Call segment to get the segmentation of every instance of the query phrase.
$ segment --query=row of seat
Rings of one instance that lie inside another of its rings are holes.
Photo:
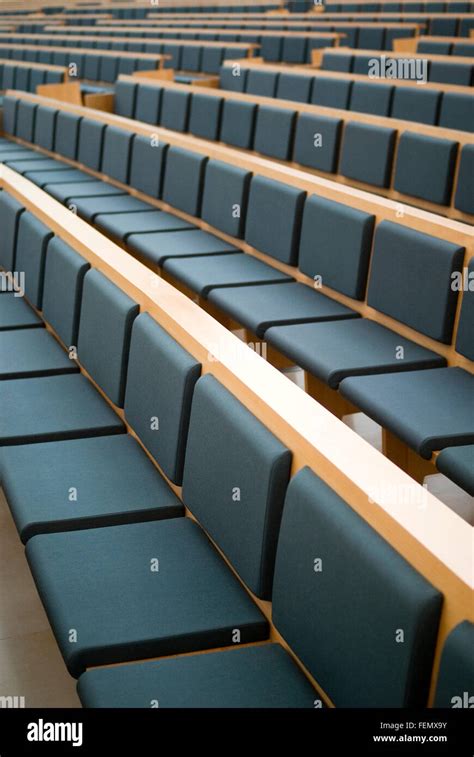
[[[474,128],[474,95],[417,86],[398,86],[393,82],[382,82],[369,79],[363,81],[351,78],[304,74],[260,68],[247,68],[239,63],[239,68],[227,64],[220,69],[220,87],[226,90],[313,104],[337,109],[358,111],[380,116],[395,118],[472,132]]]
[[[471,61],[467,62],[452,62],[449,55],[446,60],[440,59],[427,60],[427,68],[426,77],[429,82],[467,86],[474,86],[474,65]],[[369,51],[362,55],[353,55],[349,49],[347,52],[333,53],[329,51],[324,53],[321,66],[321,70],[354,73],[366,76],[371,74],[374,60],[380,60],[379,56]],[[406,58],[410,58],[409,52]]]
[[[134,70],[147,70],[151,68],[149,60],[139,56],[135,59],[121,55],[119,51],[124,49],[123,43],[95,43],[76,41],[74,50],[66,46],[56,46],[54,38],[50,43],[32,37],[12,43],[8,35],[0,35],[0,48],[1,54],[14,59],[52,63],[66,61],[78,65],[78,77],[99,81],[114,82],[120,74],[130,73]],[[170,41],[169,43],[147,44],[125,44],[127,53],[138,52],[150,55],[166,55],[165,67],[210,73],[217,73],[226,59],[247,57],[250,50],[249,46],[221,45],[210,44],[197,46]],[[102,55],[94,51],[98,48],[112,51],[117,49],[117,55]],[[41,45],[54,45],[51,50]]]
[[[458,291],[452,283],[465,264],[463,248],[447,239],[440,239],[388,220],[375,224],[375,216],[316,195],[306,198],[303,191],[187,150],[168,145],[101,122],[7,97],[3,124],[7,133],[24,112],[46,124],[44,147],[51,149],[56,118],[55,151],[146,195],[163,200],[168,205],[254,247],[268,257],[266,263],[240,251],[239,247],[205,234],[188,221],[165,214],[108,182],[94,180],[90,175],[7,141],[0,152],[1,160],[30,179],[147,262],[251,331],[335,391],[340,390],[343,396],[429,461],[434,451],[452,447],[457,462],[450,464],[453,479],[474,489],[471,459],[474,440],[473,374],[467,370],[447,365],[440,346],[453,343],[459,356],[474,360],[474,295],[468,288],[462,294],[461,317],[454,331]],[[326,288],[351,299],[353,309],[299,282],[270,262],[296,267],[313,283],[321,280]],[[395,331],[373,321],[358,317],[357,303],[366,300],[373,313],[391,317]],[[396,330],[397,323],[410,327],[421,343],[402,337]],[[474,272],[474,258],[466,262],[469,281]],[[421,346],[426,336],[434,347]],[[427,287],[426,270],[431,271]]]
[[[58,67],[54,68],[46,65],[43,67],[37,65],[29,66],[21,63],[17,64],[10,64],[8,57],[5,59],[0,59],[0,90],[13,89],[24,91],[36,92],[37,85],[60,83],[67,79],[67,71]]]
[[[39,308],[66,347],[73,337],[80,364],[112,404],[124,409],[124,419],[163,471],[161,475],[116,413],[46,329],[25,327],[0,333],[6,349],[0,391],[2,410],[0,474],[7,501],[26,549],[29,565],[68,671],[77,678],[80,700],[87,707],[321,707],[322,699],[282,645],[268,642],[269,622],[247,593],[272,600],[272,621],[299,660],[336,706],[386,707],[423,706],[426,702],[443,596],[308,467],[290,477],[292,453],[211,374],[201,376],[202,366],[136,303],[6,192],[0,193],[0,209],[13,249],[13,268],[26,267],[29,297],[40,291]],[[457,626],[446,640],[435,704],[448,708],[470,680],[469,648],[474,629],[467,621]],[[181,502],[167,481],[183,483]],[[183,515],[183,503],[201,525]],[[1,293],[0,309],[10,294]]]
[[[440,55],[446,55],[474,57],[474,42],[468,43],[470,42],[457,43],[429,40],[431,41],[425,41],[421,40],[417,46],[417,52]]]
[[[450,205],[454,193],[454,208],[468,214],[474,214],[474,199],[472,189],[472,174],[474,163],[474,144],[465,144],[461,151],[459,172],[455,172],[458,149],[457,139],[419,134],[408,129],[400,133],[387,122],[382,125],[361,122],[321,113],[303,112],[256,102],[223,98],[217,90],[204,94],[191,86],[157,86],[138,83],[131,80],[119,80],[115,88],[115,112],[119,115],[183,132],[214,141],[220,141],[239,148],[254,150],[266,156],[286,161],[293,161],[305,167],[341,176],[379,188],[390,188],[408,197],[420,199],[445,207]],[[355,81],[351,100],[355,106],[371,98],[371,85]],[[449,116],[450,98],[446,95],[444,116]],[[286,83],[281,73],[279,86],[291,88],[291,81]],[[248,77],[261,73],[251,70]]]

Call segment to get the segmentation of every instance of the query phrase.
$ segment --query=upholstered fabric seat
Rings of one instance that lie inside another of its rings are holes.
[[[251,256],[242,253],[199,257],[195,257],[191,259],[167,259],[163,265],[165,271],[200,295],[206,297],[213,288],[222,287],[291,281],[291,277]]]
[[[132,234],[127,239],[127,244],[129,248],[143,257],[149,262],[161,267],[167,258],[190,258],[194,256],[220,255],[239,252],[238,248],[207,232],[197,229],[192,229],[179,232],[164,232],[141,234]]]
[[[89,670],[79,678],[78,693],[84,707],[145,708],[158,699],[159,708],[311,708],[318,697],[315,691],[284,649],[275,643],[260,646],[137,664],[98,670]]]
[[[448,448],[442,451],[436,459],[436,463],[438,470],[474,497],[474,444],[465,446]]]
[[[24,298],[13,292],[0,292],[0,331],[11,329],[18,329],[36,327],[42,327],[43,323],[30,306],[26,302]]]
[[[80,185],[76,185],[74,196],[70,196],[64,200],[69,205],[74,205],[78,215],[91,222],[94,222],[96,216],[103,214],[116,214],[147,211],[154,208],[134,197],[119,191],[111,192],[104,188],[102,192],[98,195],[94,196],[93,192],[88,194],[84,187],[92,185],[89,183]],[[64,187],[64,185],[52,185],[45,188],[55,197],[57,187]],[[104,187],[108,187],[114,189],[111,185],[105,184]],[[79,187],[84,188],[82,195]]]
[[[209,301],[216,305],[238,322],[261,337],[273,326],[277,325],[345,319],[358,317],[356,312],[305,285],[294,282],[284,282],[277,284],[231,287],[212,290],[209,295]]]
[[[132,437],[125,434],[4,448],[0,454],[0,472],[5,495],[19,534],[24,543],[35,534],[80,529],[132,522],[157,520],[168,517],[176,517],[183,514],[183,505]],[[75,494],[69,495],[72,482]]]
[[[176,216],[166,212],[160,211],[150,206],[148,211],[131,212],[122,214],[118,213],[106,214],[102,214],[95,216],[94,223],[103,231],[121,240],[126,241],[131,234],[146,234],[154,232],[169,232],[195,228],[191,224]]]
[[[42,154],[31,151],[31,154],[25,155],[24,159],[18,160],[12,160],[7,162],[8,167],[22,174],[33,171],[64,172],[70,170],[70,166],[62,162],[62,161],[50,158],[45,158]]]
[[[94,177],[87,173],[78,169],[70,168],[64,164],[65,170],[36,170],[36,165],[32,171],[31,166],[27,170],[23,172],[26,178],[42,188],[48,185],[61,184],[69,182],[80,183],[91,183],[95,181]]]
[[[474,667],[472,651],[474,643],[474,624],[466,620],[454,628],[446,639],[441,658],[434,703],[434,707],[451,708],[461,708],[472,707],[473,699],[473,693]]]
[[[69,359],[68,355],[54,338],[44,329],[23,329],[19,330],[11,330],[0,333],[0,380],[36,377],[77,372],[78,368],[75,362]]]
[[[125,195],[124,191],[106,182],[99,180],[95,180],[91,182],[71,182],[59,183],[52,185],[45,185],[44,189],[56,199],[64,203],[71,202],[81,198],[94,198]]]

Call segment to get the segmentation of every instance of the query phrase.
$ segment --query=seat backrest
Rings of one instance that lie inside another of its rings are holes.
[[[223,107],[222,122],[221,126],[220,139],[227,144],[244,149],[252,149],[254,140],[255,126],[257,111],[257,104],[235,100],[225,100]]]
[[[458,293],[452,287],[453,273],[461,270],[465,248],[389,221],[381,221],[376,230],[369,283],[368,304],[375,309],[440,342],[449,344],[451,341]]]
[[[206,156],[178,147],[173,146],[168,149],[167,154],[162,197],[163,201],[193,216],[200,216],[205,169],[208,160]]]
[[[275,107],[265,106],[261,105],[258,109],[255,133],[254,148],[256,151],[268,156],[282,160],[289,160],[293,150],[294,133],[297,116],[296,111]]]
[[[295,265],[297,261],[297,255],[304,202],[306,193],[298,189],[262,176],[254,176],[251,180],[245,232],[245,241],[260,251],[288,265]]]
[[[249,94],[270,97],[275,97],[279,73],[254,69],[250,69],[248,73],[245,91]]]
[[[188,128],[191,97],[190,93],[186,92],[169,89],[165,89],[162,96],[161,126],[168,129],[181,132],[187,132]]]
[[[50,229],[29,212],[25,211],[19,217],[16,247],[15,269],[24,274],[26,296],[32,305],[41,310],[42,306],[46,252],[49,241],[53,235]]]
[[[16,130],[17,115],[19,102],[17,98],[10,96],[5,96],[3,99],[3,131],[8,134],[15,134]]]
[[[126,376],[128,366],[130,339],[133,322],[140,308],[125,293],[97,270],[91,270],[85,275],[79,328],[78,347],[78,356],[82,365],[114,404],[123,408]]]
[[[474,91],[472,95],[455,92],[445,92],[442,98],[439,119],[439,126],[452,129],[474,132]]]
[[[376,84],[371,82],[367,82],[354,81],[352,88],[350,103],[350,110],[360,112],[368,113],[381,116],[387,116],[390,114],[392,98],[394,87],[386,84]]]
[[[472,257],[467,268],[463,270],[463,276],[459,280],[462,287],[462,303],[456,343],[456,351],[466,357],[470,360],[474,360],[474,258]]]
[[[33,138],[34,134],[36,113],[38,106],[34,103],[28,101],[20,100],[18,106],[16,130],[16,136],[28,142],[33,142]]]
[[[221,89],[226,90],[240,92],[246,91],[246,84],[248,73],[248,69],[230,65],[228,66],[222,66],[220,70],[220,85]]]
[[[248,587],[259,597],[269,599],[271,592],[275,554],[284,496],[290,473],[291,453],[231,394],[210,374],[197,381],[192,407],[183,481],[183,501],[224,553]]]
[[[135,113],[135,119],[149,124],[156,125],[160,122],[161,105],[163,89],[161,87],[149,86],[139,84],[137,90]]]
[[[149,137],[137,134],[133,140],[131,157],[129,185],[151,197],[161,198],[162,184],[168,144],[161,140],[155,141],[153,137]]]
[[[56,123],[55,142],[55,151],[64,157],[74,160],[77,158],[80,125],[82,120],[81,117],[73,113],[58,111]]]
[[[347,109],[348,107],[352,85],[352,80],[343,80],[328,78],[330,77],[314,77],[311,99],[311,103],[325,107]]]
[[[181,485],[192,398],[195,384],[201,374],[201,365],[147,314],[143,313],[134,320],[132,332],[124,409],[126,419],[158,463],[165,474],[175,485]]]
[[[430,61],[428,81],[438,82],[463,86],[471,86],[473,75],[473,65],[465,63],[447,63],[439,61]]]
[[[363,300],[365,295],[375,220],[374,216],[337,202],[314,195],[306,200],[302,225],[299,255],[299,269],[318,283],[358,300]]]
[[[343,72],[351,72],[353,63],[353,55],[350,53],[344,54],[340,54],[329,52],[324,52],[321,68],[324,70]]]
[[[189,124],[189,132],[195,136],[216,141],[219,139],[221,119],[223,103],[223,99],[218,97],[202,94],[192,94]]]
[[[287,73],[281,73],[279,77],[276,95],[277,98],[286,99],[299,102],[308,103],[310,99],[312,81],[311,77]]]
[[[407,131],[402,134],[399,140],[394,184],[394,188],[403,193],[442,205],[449,205],[453,187],[454,174],[458,143],[452,140],[438,138]]]
[[[434,707],[443,708],[472,708],[474,704],[474,660],[472,651],[474,647],[474,624],[465,620],[452,630],[445,642],[441,659],[434,703]]]
[[[131,151],[134,135],[132,132],[113,126],[107,126],[105,130],[101,170],[104,174],[121,182],[127,185],[129,176]]]
[[[24,211],[24,207],[19,202],[3,190],[0,194],[0,227],[1,231],[0,238],[0,268],[6,271],[11,271],[15,270],[15,260],[17,236],[20,217]]]
[[[232,165],[213,159],[207,163],[205,178],[201,216],[203,220],[222,231],[235,237],[242,237],[244,228],[248,199],[249,184],[251,177],[250,172]]]
[[[341,151],[341,157],[339,171],[343,176],[372,185],[385,188],[389,186],[391,177],[396,137],[395,129],[370,124],[355,122],[349,122],[345,126]],[[370,154],[370,160],[366,159]]]
[[[337,707],[401,707],[426,705],[442,600],[442,596],[334,491],[308,468],[304,468],[293,478],[287,491],[278,545],[273,591],[273,622],[288,644]]]
[[[309,113],[301,113],[297,119],[294,146],[293,160],[303,165],[319,170],[332,173],[336,171],[343,121],[332,117],[316,115]]]
[[[118,115],[130,118],[134,117],[137,88],[137,84],[130,82],[120,80],[116,82],[114,97],[114,112]]]
[[[474,214],[474,145],[465,145],[462,150],[457,181],[457,186],[454,205],[457,209],[467,213]]]
[[[441,97],[441,92],[433,90],[424,90],[420,87],[408,87],[398,86],[394,88],[392,104],[391,117],[406,120],[433,125],[438,124],[438,114]]]
[[[101,167],[104,136],[106,125],[102,123],[84,117],[80,122],[77,161],[98,172]]]
[[[33,143],[47,150],[52,151],[54,147],[55,141],[56,120],[59,112],[54,108],[46,106],[39,106],[37,109]]]
[[[88,262],[58,237],[54,237],[48,244],[45,264],[43,298],[42,307],[44,319],[55,331],[66,347],[77,346],[77,339],[82,300],[83,284],[85,275],[90,267]]]

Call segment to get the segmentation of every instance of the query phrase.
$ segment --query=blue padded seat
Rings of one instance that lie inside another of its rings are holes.
[[[55,151],[62,156],[74,160],[78,157],[77,153],[78,149],[79,137],[82,119],[81,117],[73,113],[59,111],[57,115],[55,139]],[[90,167],[93,168],[92,164]]]
[[[184,45],[183,48],[181,64],[181,68],[186,71],[200,72],[202,65],[202,53],[203,49],[202,45]]]
[[[99,73],[99,80],[103,82],[113,83],[116,81],[118,74],[119,56],[100,56]]]
[[[335,79],[328,77],[318,77],[314,78],[312,93],[311,98],[311,103],[322,106],[327,107],[343,109],[347,109],[349,101],[352,84],[352,80],[345,80]]]
[[[469,495],[474,497],[474,444],[464,446],[448,448],[440,453],[436,459],[436,465],[438,470],[467,492]]]
[[[226,65],[221,67],[220,72],[220,88],[224,90],[240,92],[244,92],[246,89],[246,82],[248,73],[248,69],[242,68],[239,66]]]
[[[234,237],[241,237],[243,234],[251,173],[238,167],[216,160],[209,160],[206,169],[201,216],[204,221],[222,231]]]
[[[297,116],[297,112],[281,108],[265,106],[261,105],[258,109],[255,133],[254,150],[268,156],[286,161],[290,159],[293,147],[294,132]]]
[[[190,93],[181,91],[175,91],[171,89],[165,89],[162,96],[161,120],[160,125],[164,128],[182,132],[187,132],[188,128],[189,116],[191,97]]]
[[[24,211],[24,207],[15,199],[4,190],[0,194],[0,226],[1,230],[0,239],[0,267],[7,271],[13,271],[15,264],[16,246],[18,229],[20,217]]]
[[[126,434],[4,448],[1,455],[4,492],[22,542],[25,543],[36,534],[116,525],[124,523],[148,521],[183,515],[183,505],[132,437]],[[67,495],[72,481],[78,498],[70,502]],[[49,475],[51,470],[56,471],[54,476]]]
[[[348,296],[358,300],[363,300],[365,295],[375,219],[373,216],[340,203],[314,195],[307,199],[304,212],[299,253],[299,267],[302,272],[326,286]]]
[[[410,132],[404,132],[399,139],[394,184],[394,188],[401,193],[442,205],[449,205],[452,191],[455,164],[458,147],[457,143],[451,140],[437,138]]]
[[[380,56],[366,55],[355,55],[354,58],[351,73],[359,75],[362,75],[366,77],[370,75],[373,64],[373,62],[380,62]],[[370,84],[370,82],[365,82]]]
[[[172,518],[156,522],[132,524],[55,534],[41,534],[30,539],[26,546],[27,557],[50,622],[70,674],[77,677],[92,665],[121,662],[231,645],[235,628],[241,631],[241,644],[264,639],[269,635],[266,620],[211,544],[197,524],[188,518]],[[68,628],[78,630],[78,642],[71,645],[68,640]],[[134,606],[133,615],[126,611],[127,606]],[[153,569],[150,562],[157,559],[157,568]],[[173,566],[170,573],[165,566]]]
[[[134,118],[135,108],[137,90],[138,84],[131,82],[118,80],[115,85],[114,100],[114,112],[118,115],[129,118]]]
[[[125,418],[140,438],[149,452],[158,462],[162,471],[174,484],[181,485],[191,405],[195,383],[200,377],[201,365],[176,342],[147,314],[140,314],[134,322],[130,352],[125,403]],[[156,424],[151,424],[150,419],[156,419]],[[147,361],[142,359],[147,354]]]
[[[199,295],[206,298],[211,290],[216,288],[292,281],[291,277],[249,255],[243,254],[225,254],[200,257],[164,260],[163,267],[165,271]]]
[[[333,389],[337,389],[341,381],[348,376],[358,376],[366,374],[394,373],[398,371],[408,371],[420,368],[427,369],[445,365],[445,360],[435,353],[424,348],[375,322],[364,319],[354,319],[349,321],[342,321],[283,326],[270,328],[265,334],[268,342],[306,371],[319,379]],[[403,350],[403,360],[397,357],[399,350]]]
[[[220,136],[221,141],[234,146],[245,149],[250,149],[253,147],[255,123],[258,108],[256,104],[248,102],[229,100],[225,100],[223,108],[222,120]]]
[[[273,258],[289,265],[296,265],[300,230],[305,196],[305,192],[290,186],[262,176],[255,176],[251,179],[245,233],[245,242]]]
[[[294,146],[293,160],[304,166],[332,173],[336,170],[343,119],[324,116],[314,115],[310,113],[301,113],[297,119]]]
[[[102,159],[102,148],[106,124],[86,118],[83,118],[80,123],[77,159],[79,163],[82,163],[93,170],[98,171],[100,170]]]
[[[29,154],[25,154],[24,158],[16,160],[8,160],[7,165],[15,171],[24,175],[28,172],[33,171],[63,172],[71,169],[68,165],[59,160],[45,157],[40,153],[31,151]]]
[[[289,281],[276,284],[231,287],[214,289],[210,292],[208,300],[259,337],[263,338],[267,330],[272,326],[343,319],[357,317],[357,313],[306,285]]]
[[[289,481],[292,453],[209,373],[197,383],[192,407],[183,483],[183,501],[231,563],[247,586],[260,598],[269,599],[271,595],[276,548],[286,488]],[[246,514],[242,518],[242,507]],[[232,444],[225,443],[232,438]]]
[[[19,101],[17,98],[10,96],[4,96],[2,105],[3,115],[3,119],[2,128],[5,133],[13,135],[16,133],[16,128],[18,108]]]
[[[80,374],[0,381],[0,400],[2,404],[2,424],[0,432],[0,446],[7,446],[110,434],[122,433],[124,428],[120,419],[107,404],[89,381]]]
[[[90,54],[88,51],[84,56],[84,63],[83,78],[90,81],[99,81],[99,76],[101,57],[100,55]]]
[[[165,260],[169,258],[180,258],[197,256],[218,255],[239,252],[237,248],[215,236],[199,229],[183,232],[165,232],[131,235],[127,240],[127,245],[130,249],[148,262],[155,266],[162,266]]]
[[[457,183],[454,205],[459,210],[466,213],[474,214],[474,145],[467,144],[462,148]]]
[[[382,221],[377,228],[369,282],[368,305],[441,343],[450,344],[452,335],[457,299],[457,293],[452,286],[454,272],[461,271],[465,249],[457,245],[388,221]],[[398,296],[403,290],[403,297]]]
[[[354,122],[350,122],[345,125],[339,170],[343,176],[375,186],[384,188],[389,186],[391,174],[395,142],[397,133],[395,129]]]
[[[27,101],[20,100],[18,106],[17,115],[16,136],[28,142],[33,142],[35,126],[36,111],[38,106],[34,103]]]
[[[462,284],[464,288],[456,341],[456,351],[474,362],[474,262],[474,258],[470,259],[467,269],[463,269]]]
[[[473,65],[465,63],[448,63],[437,61],[430,61],[429,72],[428,78],[430,82],[438,82],[463,86],[471,86],[473,78]]]
[[[87,671],[79,678],[78,689],[79,697],[84,707],[89,708],[111,707],[116,708],[145,708],[156,698],[156,692],[160,691],[159,708],[237,708],[311,708],[315,706],[316,693],[306,678],[299,670],[286,651],[277,644],[266,644],[261,646],[142,663],[105,669]]]
[[[256,95],[268,97],[275,97],[278,78],[278,73],[254,69],[250,69],[248,73],[246,84],[246,93]]]
[[[16,249],[15,270],[24,274],[24,292],[30,304],[41,310],[42,306],[45,263],[48,244],[53,234],[50,229],[29,212],[26,211],[19,216]]]
[[[474,376],[460,368],[442,368],[425,371],[410,371],[406,373],[348,378],[341,383],[340,390],[343,395],[378,423],[400,438],[425,459],[430,459],[433,452],[451,446],[462,446],[474,443],[474,410],[472,399],[474,388]]]
[[[273,620],[278,631],[337,707],[393,707],[426,706],[442,601],[440,593],[329,487],[306,467],[293,478],[288,489],[281,527],[273,588]],[[396,643],[397,629],[404,629],[404,643]],[[315,559],[322,560],[322,570],[317,571]]]
[[[396,86],[394,90],[391,113],[391,117],[406,120],[433,125],[437,125],[438,121],[438,114],[441,97],[441,92],[433,90],[424,90],[420,87],[410,87]]]
[[[439,125],[448,128],[472,132],[474,131],[474,95],[468,95],[455,92],[445,92],[443,95],[439,120]]]
[[[392,85],[382,84],[375,84],[372,82],[367,82],[353,81],[350,103],[350,110],[382,116],[386,116],[390,115],[391,105],[394,88]]]
[[[197,94],[193,94],[191,101],[191,106],[189,124],[189,132],[196,136],[214,141],[219,139],[222,110],[224,99],[211,95]]]
[[[0,332],[10,330],[28,328],[39,328],[43,326],[41,319],[37,316],[33,309],[27,304],[20,292],[5,291],[3,288],[4,285],[0,277]]]
[[[59,112],[54,108],[46,106],[39,106],[37,109],[33,143],[47,150],[52,151],[54,146],[55,138],[56,119]]]
[[[31,170],[31,163],[28,170],[23,172],[26,178],[41,187],[49,185],[72,182],[77,183],[90,182],[94,181],[94,177],[78,169],[68,168],[67,164],[63,164],[64,170],[55,170]]]
[[[307,63],[308,47],[308,37],[304,36],[285,36],[283,40],[282,57],[282,61],[289,63],[293,63],[302,64]]]
[[[140,84],[137,89],[135,113],[135,119],[149,124],[156,125],[160,122],[160,117],[162,96],[163,88],[156,86],[149,86]]]
[[[310,94],[312,83],[312,77],[286,73],[281,73],[278,81],[276,97],[280,99],[285,99],[299,102],[308,103],[310,99]]]
[[[283,37],[279,35],[264,35],[261,39],[261,55],[266,62],[280,62],[282,58],[283,41]]]
[[[136,189],[154,198],[161,198],[161,193],[163,176],[168,145],[160,140],[156,142],[150,137],[136,134],[132,144],[129,184]]]
[[[220,70],[224,57],[225,48],[221,47],[208,47],[203,47],[202,60],[202,71],[206,73],[218,74]]]
[[[78,357],[82,365],[115,405],[123,407],[130,341],[133,322],[139,311],[139,306],[97,270],[91,270],[86,273],[84,281],[78,344]]]
[[[69,182],[55,183],[44,187],[47,192],[56,199],[72,208],[73,206],[79,214],[77,207],[80,198],[105,198],[110,196],[119,197],[124,197],[128,200],[129,196],[125,195],[124,191],[104,181],[99,180],[95,180],[90,182]],[[90,211],[94,213],[104,212],[94,205]]]
[[[7,380],[74,373],[78,371],[77,365],[72,361],[54,338],[44,329],[20,329],[0,332],[0,381]]]
[[[474,668],[472,650],[474,643],[474,624],[466,620],[455,627],[448,636],[443,647],[434,702],[434,707],[441,708],[455,708],[472,707]],[[468,699],[466,703],[466,693]]]
[[[101,171],[106,175],[126,184],[128,181],[132,143],[134,136],[131,132],[112,126],[107,126],[105,131]]]
[[[456,56],[474,57],[474,43],[454,43],[452,47],[453,47],[452,54]]]
[[[11,148],[11,150],[0,151],[0,164],[5,163],[19,159],[32,156],[32,159],[39,158],[43,157],[38,153],[36,153],[32,150],[20,145]]]
[[[77,339],[81,307],[84,276],[90,267],[87,261],[60,239],[56,237],[49,242],[46,258],[43,295],[43,315],[45,319],[53,328],[66,347],[77,345]]]
[[[208,157],[179,147],[171,146],[168,150],[167,154],[162,197],[163,201],[192,216],[200,216],[205,171]]]
[[[418,44],[417,48],[417,52],[420,53],[440,55],[450,55],[452,48],[452,44],[448,42],[424,42],[422,39]]]
[[[324,70],[342,72],[352,72],[353,55],[350,52],[346,54],[333,53],[329,51],[324,53],[321,69]]]
[[[127,194],[121,194],[109,192],[106,194],[103,192],[94,196],[92,192],[87,196],[85,190],[80,197],[76,188],[75,196],[67,200],[69,207],[74,206],[76,213],[93,224],[97,216],[107,214],[116,214],[141,212],[150,210],[151,206],[134,197]],[[55,185],[50,187],[50,193],[54,196]]]
[[[95,216],[94,221],[95,225],[102,231],[117,239],[126,243],[129,237],[133,234],[145,234],[159,232],[170,232],[194,228],[191,224],[174,215],[150,207],[149,211],[134,212],[119,214],[115,213],[109,214],[102,214]]]

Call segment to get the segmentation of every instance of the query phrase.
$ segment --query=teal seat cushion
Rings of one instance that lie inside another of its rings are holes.
[[[29,151],[30,154],[26,155],[23,159],[19,159],[8,161],[7,165],[11,168],[19,173],[24,174],[28,171],[45,171],[64,172],[70,170],[70,166],[63,162],[52,158],[46,158],[43,154]]]
[[[108,125],[105,130],[103,146],[101,169],[102,173],[119,181],[125,184],[128,182],[132,142],[134,136],[132,132],[113,126]]]
[[[212,290],[207,299],[262,339],[267,330],[273,326],[294,323],[316,322],[327,320],[335,320],[358,317],[356,312],[305,285],[290,281],[277,284],[232,287]]]
[[[470,360],[474,360],[474,284],[474,258],[471,258],[467,267],[463,270],[462,283],[463,289],[461,309],[456,340],[456,351],[466,357]]]
[[[93,223],[98,215],[105,214],[116,214],[140,212],[145,212],[153,207],[138,199],[127,194],[120,195],[115,194],[104,196],[78,196],[72,197],[67,200],[68,204],[72,204],[76,209],[77,214],[89,222]],[[50,190],[54,190],[54,185]]]
[[[44,326],[41,319],[37,316],[33,309],[27,304],[23,297],[19,296],[12,292],[0,292],[0,331],[12,329],[18,329]]]
[[[24,172],[25,177],[30,181],[36,184],[42,188],[48,185],[67,183],[72,182],[77,183],[94,182],[95,178],[89,174],[78,169],[71,168],[63,170],[35,170],[31,170],[31,165],[28,170]]]
[[[472,496],[474,496],[474,444],[458,447],[454,447],[443,450],[436,459],[437,469]]]
[[[254,257],[241,253],[190,258],[191,259],[169,259],[165,261],[163,267],[165,271],[197,293],[205,298],[213,288],[268,283],[276,283],[282,281],[291,281],[291,278]]]
[[[181,485],[192,398],[195,384],[201,373],[201,365],[145,312],[135,319],[133,326],[127,376],[125,406],[125,417],[167,477],[175,484]]]
[[[0,238],[0,269],[7,271],[13,271],[15,263],[16,247],[18,228],[21,215],[24,211],[24,207],[12,196],[3,190],[0,194],[0,227],[1,231]]]
[[[39,160],[43,157],[40,153],[36,153],[35,151],[19,145],[14,145],[11,149],[0,151],[0,163],[6,163],[21,160],[27,157],[32,156],[38,156]]]
[[[73,182],[57,183],[49,185],[45,185],[44,189],[56,199],[64,203],[76,204],[75,202],[76,198],[96,198],[117,195],[115,196],[125,195],[123,191],[112,185],[100,180],[95,180],[91,182]]]
[[[157,701],[159,708],[239,708],[311,708],[318,697],[315,691],[284,649],[276,644],[267,644],[260,646],[149,662],[98,670],[87,670],[78,681],[78,694],[85,708],[148,708]]]
[[[460,368],[443,368],[426,371],[413,371],[406,373],[348,378],[341,383],[340,390],[342,394],[377,422],[403,440],[423,457],[429,459],[434,451],[453,446],[462,446],[474,443],[474,404],[472,400],[474,389],[474,376]]]
[[[298,365],[334,389],[338,388],[340,382],[346,377],[397,372],[440,367],[446,364],[445,359],[433,352],[426,349],[373,321],[365,319],[354,319],[346,322],[309,323],[305,324],[274,327],[269,330],[266,336],[271,345],[290,358]]]
[[[146,234],[155,232],[166,231],[170,232],[185,229],[193,229],[192,225],[180,218],[164,211],[160,211],[150,206],[149,210],[145,211],[133,212],[121,214],[117,213],[109,214],[103,214],[95,216],[94,222],[100,230],[105,232],[116,238],[126,242],[129,236],[133,234]]]
[[[77,372],[78,368],[75,362],[69,359],[68,355],[54,338],[44,329],[22,329],[5,331],[0,333],[0,380],[36,377]]]
[[[388,707],[426,706],[443,596],[399,554],[331,488],[308,468],[304,468],[293,478],[287,493],[278,546],[273,593],[273,622],[287,643],[337,707]]]
[[[118,433],[122,433],[124,428],[120,419],[105,402],[89,381],[81,375],[73,374],[28,379],[9,380],[0,382],[0,400],[2,407],[2,420],[0,432],[0,446],[4,446]]]
[[[29,302],[36,308],[42,309],[45,261],[48,244],[53,235],[52,231],[27,210],[19,216],[16,249],[15,270],[24,275],[24,292]]]
[[[216,160],[209,160],[206,169],[201,217],[204,221],[226,233],[236,237],[242,237],[245,223],[245,215],[248,198],[248,191],[251,173],[239,167]]]
[[[183,482],[183,501],[223,552],[244,582],[259,598],[270,599],[276,547],[285,491],[288,483],[292,456],[289,450],[269,431],[231,394],[211,375],[206,374],[196,385],[192,408]]]
[[[125,433],[117,435],[10,447],[5,447],[0,454],[0,466],[4,491],[21,540],[25,543],[36,534],[76,530],[181,516],[184,512],[182,504],[134,439]]]
[[[452,193],[454,173],[458,147],[458,143],[452,140],[442,139],[406,131],[401,135],[398,145],[394,189],[402,193],[442,205],[449,205]]]
[[[238,248],[207,232],[197,229],[193,229],[182,232],[164,232],[130,235],[127,239],[127,246],[146,260],[154,265],[161,266],[169,258],[191,258],[195,256],[220,255],[239,252]]]
[[[207,157],[172,145],[167,153],[162,196],[163,201],[176,208],[192,216],[199,216],[201,206],[205,168],[207,163]]]
[[[175,518],[164,521],[34,536],[25,546],[28,561],[57,641],[71,676],[78,677],[87,667],[181,653],[216,647],[231,646],[239,629],[241,643],[262,640],[269,636],[266,620],[196,523],[187,518]],[[68,642],[71,628],[77,630],[77,643]]]
[[[454,628],[446,639],[442,654],[434,703],[434,707],[451,708],[472,708],[474,701],[474,661],[472,652],[474,645],[474,625],[468,621],[464,621]]]
[[[123,408],[132,326],[140,307],[100,272],[93,269],[86,273],[84,281],[78,344],[78,357],[82,365],[115,405]]]
[[[162,181],[168,148],[167,144],[163,142],[161,138],[156,142],[149,137],[139,135],[135,135],[132,146],[132,152],[129,185],[151,197],[158,198],[161,196]]]

